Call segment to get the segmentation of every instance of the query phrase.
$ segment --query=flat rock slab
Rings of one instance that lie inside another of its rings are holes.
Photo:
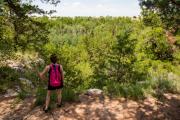
[[[142,101],[139,101],[127,100],[123,98],[116,99],[112,99],[106,96],[102,99],[97,97],[97,98],[92,99],[85,102],[81,102],[65,103],[62,108],[56,108],[51,110],[47,113],[44,113],[44,111],[42,111],[42,107],[36,107],[32,109],[27,103],[31,103],[32,99],[25,99],[25,101],[14,104],[14,99],[3,101],[0,102],[0,120],[12,120],[12,118],[14,118],[18,120],[20,119],[29,120],[154,120],[152,119],[161,120],[178,120],[180,117],[180,95],[170,94],[165,94],[164,97],[164,101],[158,101],[157,99],[153,98],[150,97]],[[12,105],[14,105],[14,107],[12,110]],[[86,96],[80,96],[83,97],[88,97]],[[88,98],[83,98],[86,99]]]
[[[22,120],[25,115],[29,113],[29,111],[31,111],[33,109],[35,101],[35,98],[27,98],[23,101],[17,100],[19,99],[15,98],[10,99],[12,98],[6,99],[0,98],[0,120]]]

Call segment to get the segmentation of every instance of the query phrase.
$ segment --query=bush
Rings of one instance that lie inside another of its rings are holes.
[[[156,97],[162,96],[163,94],[168,92],[173,93],[177,93],[178,91],[178,87],[174,81],[168,80],[164,78],[157,78],[156,80],[152,79],[149,78],[149,80],[141,81],[134,83],[120,83],[113,81],[108,80],[107,79],[106,84],[103,88],[104,91],[107,95],[116,97],[120,96],[123,97],[137,100],[142,99],[143,99],[147,96],[152,95]]]
[[[152,95],[158,98],[159,99],[163,98],[163,94],[166,93],[170,92],[171,93],[177,93],[178,92],[177,89],[176,83],[175,85],[174,82],[169,80],[162,80],[160,79],[156,81],[152,81],[151,85],[152,89]]]
[[[23,90],[19,92],[18,97],[18,98],[22,100],[26,98],[28,95],[29,94],[25,91]]]
[[[110,80],[107,85],[106,83],[106,86],[103,87],[103,89],[107,95],[108,95],[116,97],[120,96],[123,97],[137,100],[138,99],[143,99],[145,96],[145,89],[149,88],[147,86],[147,85],[139,83],[134,83],[136,84],[131,83],[127,83],[123,84],[123,83],[114,82],[114,81],[110,83]]]
[[[4,93],[8,88],[12,88],[16,85],[18,85],[18,78],[19,76],[16,70],[12,69],[9,67],[0,67],[0,84],[1,82],[0,87],[0,93]]]
[[[62,100],[65,101],[70,101],[68,102],[73,101],[77,99],[77,97],[73,89],[71,88],[63,88],[62,93]]]

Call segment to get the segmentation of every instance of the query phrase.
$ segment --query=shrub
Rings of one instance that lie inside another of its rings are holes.
[[[16,85],[18,85],[18,76],[19,76],[16,70],[12,69],[9,67],[0,67],[0,84],[1,82],[0,87],[0,93],[1,93],[5,92],[8,88],[12,88]]]

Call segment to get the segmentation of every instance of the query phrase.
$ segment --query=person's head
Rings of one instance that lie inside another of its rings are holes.
[[[52,54],[50,57],[51,62],[55,64],[57,62],[57,58],[56,54]]]

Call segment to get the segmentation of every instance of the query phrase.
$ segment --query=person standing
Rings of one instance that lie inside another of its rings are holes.
[[[61,107],[62,103],[61,105],[62,99],[62,94],[63,82],[64,78],[63,69],[62,65],[58,64],[57,61],[57,56],[54,54],[53,54],[50,56],[51,64],[47,65],[42,72],[38,73],[40,78],[44,80],[45,80],[45,76],[47,72],[48,74],[48,78],[49,76],[48,83],[48,87],[46,99],[45,103],[45,107],[43,109],[47,114],[48,110],[48,109],[50,101],[50,96],[52,91],[56,90],[57,96],[57,106],[60,107]]]

